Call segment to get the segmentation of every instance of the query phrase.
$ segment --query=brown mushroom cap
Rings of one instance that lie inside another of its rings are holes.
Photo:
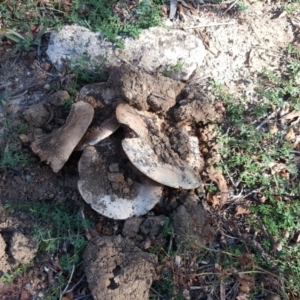
[[[125,138],[122,142],[122,146],[126,154],[135,167],[150,178],[164,185],[176,188],[189,189],[193,189],[199,187],[201,183],[199,172],[201,163],[200,158],[200,154],[198,144],[198,138],[187,136],[188,141],[190,148],[190,152],[185,160],[179,158],[175,160],[164,161],[157,153],[156,146],[165,145],[165,149],[172,151],[172,149],[168,149],[169,145],[165,144],[164,135],[160,130],[161,122],[156,115],[146,112],[138,111],[127,104],[122,103],[117,106],[116,112],[116,116],[119,122],[126,125],[137,134],[137,137],[131,138]],[[156,145],[152,142],[156,140]]]
[[[89,146],[85,148],[78,164],[80,177],[78,184],[78,188],[84,200],[97,212],[107,217],[115,219],[126,219],[130,217],[143,215],[153,208],[156,203],[160,200],[162,192],[162,186],[139,173],[139,182],[135,181],[133,176],[132,178],[126,178],[126,173],[129,169],[125,167],[125,172],[117,171],[110,172],[110,165],[117,165],[121,155],[118,152],[119,144],[117,145],[109,139],[103,147],[100,143],[97,147]]]
[[[94,110],[90,104],[80,101],[72,105],[70,112],[66,121],[62,127],[48,135],[37,136],[34,142],[32,143],[31,148],[35,154],[40,155],[41,161],[45,161],[50,165],[54,172],[58,172],[69,158],[74,149],[87,130],[93,118]]]

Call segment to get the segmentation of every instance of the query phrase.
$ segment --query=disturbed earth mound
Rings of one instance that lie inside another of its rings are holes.
[[[112,68],[107,82],[88,85],[82,88],[76,103],[72,105],[71,111],[64,125],[48,134],[35,136],[31,145],[32,150],[51,166],[54,172],[58,172],[70,156],[73,151],[83,151],[79,164],[79,176],[78,187],[82,197],[96,211],[110,218],[121,219],[145,214],[161,199],[163,186],[185,189],[195,189],[201,185],[200,173],[205,165],[199,149],[199,139],[196,133],[199,127],[211,121],[220,121],[220,116],[215,110],[212,102],[199,91],[196,86],[186,88],[183,83],[158,74],[152,75],[136,68],[125,64],[119,68]],[[51,102],[45,104],[51,106]]]

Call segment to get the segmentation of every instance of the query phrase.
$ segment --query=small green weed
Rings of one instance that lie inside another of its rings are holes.
[[[292,58],[299,59],[300,57],[300,49],[299,49],[291,44],[290,43],[287,47],[287,52]]]
[[[91,224],[91,222],[83,218],[71,208],[55,202],[38,201],[34,201],[28,204],[20,203],[9,203],[5,205],[5,209],[9,211],[14,210],[20,211],[29,215],[35,220],[35,224],[33,228],[33,237],[38,244],[38,249],[39,253],[43,252],[60,253],[59,259],[59,263],[65,272],[57,277],[49,289],[45,293],[45,299],[50,300],[59,299],[60,293],[67,283],[67,276],[71,274],[73,269],[82,263],[82,255],[87,243],[85,236],[85,231]],[[14,279],[15,271],[14,274],[6,275],[6,280]],[[19,273],[18,268],[16,271],[18,276]]]
[[[284,11],[288,14],[292,14],[299,11],[300,9],[300,2],[297,0],[295,1],[287,1],[287,3],[284,8]]]
[[[28,154],[22,152],[21,146],[18,137],[20,134],[25,132],[26,127],[22,124],[14,124],[8,120],[3,121],[3,131],[0,135],[0,169],[11,168],[18,166],[24,166],[30,164],[34,159]]]
[[[274,107],[282,109],[287,101],[290,109],[299,111],[300,107],[299,70],[299,65],[293,62],[287,65],[286,73],[282,75],[263,69],[256,91],[259,101],[250,104],[245,97],[232,96],[223,86],[213,80],[212,84],[214,92],[226,105],[228,118],[225,123],[227,128],[222,129],[227,132],[223,134],[221,128],[219,141],[222,145],[220,152],[222,156],[222,164],[218,164],[219,168],[228,170],[237,186],[248,191],[259,191],[266,200],[263,204],[252,205],[251,210],[253,214],[248,221],[253,230],[261,230],[262,225],[272,239],[268,239],[264,236],[261,237],[261,245],[269,256],[269,263],[263,260],[259,260],[256,254],[254,263],[256,270],[270,269],[277,265],[278,271],[276,277],[283,287],[281,291],[283,297],[287,297],[287,292],[300,293],[300,285],[298,284],[300,276],[300,268],[298,263],[300,259],[297,243],[291,247],[291,239],[299,229],[300,223],[299,219],[300,209],[299,194],[300,196],[299,175],[295,166],[295,159],[292,142],[284,140],[284,127],[275,134],[258,126],[265,117],[270,115]],[[282,166],[282,171],[274,171],[273,166]],[[242,253],[237,253],[228,248],[227,252],[237,255],[242,255]],[[229,264],[236,267],[233,261],[228,260]]]
[[[185,62],[183,61],[179,61],[175,64],[170,66],[164,70],[162,74],[166,77],[171,77],[182,70],[183,67]]]
[[[0,14],[3,20],[4,25],[9,28],[13,27],[19,29],[25,24],[46,24],[50,27],[60,28],[64,24],[68,23],[81,25],[95,31],[100,31],[104,37],[121,47],[119,35],[127,35],[136,37],[140,34],[141,30],[162,24],[159,5],[156,0],[152,5],[150,1],[142,1],[133,9],[129,8],[125,2],[121,3],[128,14],[127,18],[118,15],[115,8],[118,3],[116,0],[77,0],[73,1],[71,6],[59,1],[37,2],[30,0],[26,0],[21,2],[14,0],[6,0],[6,5],[0,5]],[[29,37],[24,37],[15,32],[9,32],[7,37],[13,40],[23,49],[27,49],[37,41]]]
[[[236,3],[237,9],[241,12],[242,12],[246,11],[248,7],[247,6],[245,2],[243,1],[239,1]]]
[[[22,212],[27,213],[33,217],[36,221],[33,230],[34,238],[38,244],[39,248],[39,251],[44,251],[48,252],[52,251],[56,251],[61,248],[65,248],[71,245],[73,249],[71,254],[67,252],[61,256],[61,264],[64,269],[69,272],[73,265],[80,263],[82,252],[87,242],[85,238],[85,229],[90,226],[90,222],[84,219],[78,214],[74,214],[66,207],[58,203],[41,201],[36,201],[30,204],[8,204],[4,207],[9,210],[10,209],[22,210]]]
[[[25,273],[25,271],[32,265],[30,264],[20,264],[14,271],[5,273],[3,275],[1,278],[1,281],[4,283],[12,283],[15,278]]]
[[[25,35],[24,36],[13,30],[9,29],[4,33],[5,36],[12,41],[15,42],[16,48],[16,50],[25,51],[29,51],[33,46],[37,46],[39,43],[41,38],[46,31],[47,30],[47,26],[43,26],[43,27],[39,32],[36,37],[34,37],[29,26],[26,23],[26,28],[27,30]]]
[[[69,73],[74,73],[75,75],[74,81],[79,84],[81,85],[94,83],[107,81],[108,77],[108,76],[104,69],[105,58],[100,56],[93,59],[90,56],[86,55],[82,55],[76,59],[69,67]]]

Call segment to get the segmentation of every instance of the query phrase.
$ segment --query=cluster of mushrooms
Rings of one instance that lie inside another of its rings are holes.
[[[126,79],[115,80],[116,74],[110,76],[108,82],[90,85],[83,88],[77,102],[72,105],[70,112],[63,126],[46,135],[36,136],[31,146],[32,150],[44,161],[50,165],[54,172],[61,170],[73,151],[82,151],[78,166],[79,173],[78,188],[82,197],[97,212],[107,217],[115,219],[124,219],[145,214],[150,210],[161,200],[164,186],[183,189],[196,189],[201,185],[200,173],[203,163],[199,148],[198,138],[193,134],[189,123],[171,121],[167,114],[171,108],[176,105],[176,99],[183,86],[170,79],[163,87],[165,96],[161,96],[162,90],[157,91],[160,85],[149,87],[162,79],[158,76],[146,75],[140,77],[138,71],[132,69],[123,71],[129,79],[130,83],[125,83]],[[99,121],[97,113],[101,101],[101,112],[112,110],[111,115]],[[145,91],[144,76],[150,76]],[[137,100],[140,95],[145,98],[142,102]]]

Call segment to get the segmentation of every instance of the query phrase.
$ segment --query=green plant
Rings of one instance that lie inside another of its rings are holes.
[[[127,13],[125,18],[123,14],[118,14],[115,8],[118,3],[116,0],[76,0],[72,2],[72,5],[59,1],[36,2],[31,0],[25,0],[21,2],[14,0],[5,0],[6,5],[0,5],[0,14],[6,27],[11,27],[18,28],[18,30],[26,24],[46,24],[50,27],[54,27],[58,29],[65,23],[78,24],[88,28],[94,31],[100,31],[103,37],[113,42],[121,48],[123,45],[120,39],[120,35],[127,35],[136,37],[140,34],[141,30],[151,27],[161,25],[162,23],[160,15],[160,4],[161,0],[152,2],[150,1],[142,1],[135,8],[128,7],[124,1],[122,4]],[[9,31],[7,37],[15,41],[19,48],[26,51],[38,41],[30,35],[23,36],[15,31]]]
[[[24,51],[28,51],[34,46],[38,45],[43,34],[46,32],[47,26],[43,26],[41,30],[39,32],[36,37],[34,37],[30,29],[29,25],[26,24],[27,33],[23,36],[14,30],[8,29],[4,34],[7,38],[11,40],[15,43],[17,50]]]
[[[69,67],[69,73],[73,73],[75,76],[73,80],[78,84],[83,85],[89,83],[89,84],[94,83],[106,81],[108,77],[107,73],[104,71],[105,59],[104,57],[100,56],[93,59],[87,55],[82,55],[71,63]],[[73,87],[76,89],[78,86]]]
[[[3,125],[3,131],[0,135],[0,169],[11,168],[18,166],[24,166],[29,164],[34,160],[29,154],[22,152],[20,142],[18,138],[20,134],[25,132],[25,128],[24,124],[14,124],[8,120],[4,120]]]
[[[300,49],[299,49],[295,46],[294,46],[291,44],[290,43],[287,47],[287,53],[292,57],[296,59],[299,59],[300,57]]]
[[[238,1],[236,4],[237,7],[240,12],[242,12],[246,10],[247,8],[247,6],[245,2],[243,1]]]
[[[270,116],[274,107],[282,109],[287,101],[291,110],[299,110],[300,90],[297,83],[299,79],[299,65],[293,62],[288,64],[285,75],[281,75],[271,71],[263,70],[256,90],[259,101],[249,103],[245,97],[233,96],[221,85],[215,81],[211,82],[214,92],[226,105],[227,113],[226,128],[220,128],[219,142],[222,146],[220,152],[222,156],[222,164],[218,164],[218,167],[227,171],[237,186],[248,191],[259,191],[264,198],[265,203],[250,206],[252,217],[248,219],[248,224],[255,230],[265,230],[265,235],[261,234],[258,238],[262,247],[268,254],[268,261],[260,259],[257,253],[257,249],[252,246],[255,259],[252,264],[253,270],[259,270],[264,272],[276,271],[272,276],[283,286],[279,292],[286,298],[288,293],[300,293],[299,281],[300,275],[298,244],[292,246],[292,238],[299,229],[300,223],[299,219],[300,209],[300,188],[298,183],[299,175],[296,168],[292,142],[284,139],[284,127],[280,128],[278,123],[278,133],[273,133],[260,125],[266,116]],[[236,255],[243,255],[242,251],[237,253],[237,249],[227,249],[227,252]],[[227,265],[222,267],[232,266],[239,268],[230,258]]]
[[[300,2],[297,0],[295,1],[287,1],[287,3],[284,8],[284,10],[287,14],[291,14],[297,12],[300,8]]]
[[[5,208],[8,210],[14,209],[19,210],[32,216],[37,221],[33,228],[33,232],[34,238],[38,244],[39,250],[48,252],[52,251],[56,251],[62,247],[66,247],[72,245],[72,253],[67,252],[60,257],[60,262],[65,271],[71,272],[70,271],[73,265],[77,265],[81,260],[81,254],[87,242],[85,236],[85,230],[91,223],[87,220],[83,219],[78,213],[71,212],[70,208],[68,208],[58,203],[41,201],[35,201],[30,204],[6,204]]]
[[[3,274],[2,278],[1,276],[1,281],[4,283],[12,283],[15,278],[25,273],[25,271],[32,265],[30,264],[20,264],[18,267],[11,272],[7,272]]]
[[[168,67],[163,71],[163,75],[167,77],[170,77],[181,71],[182,71],[182,69],[185,63],[184,61],[178,61],[177,63]]]

